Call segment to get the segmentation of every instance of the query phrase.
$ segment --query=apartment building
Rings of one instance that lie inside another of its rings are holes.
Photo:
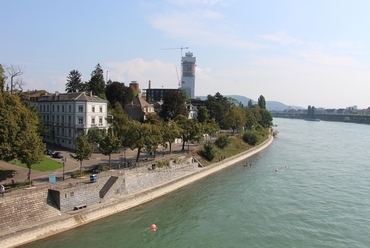
[[[47,94],[39,97],[37,106],[38,110],[41,114],[48,132],[44,136],[44,142],[53,143],[67,148],[76,149],[76,139],[79,134],[87,133],[90,128],[106,129],[108,128],[107,115],[107,101],[96,96],[84,92],[74,93],[63,93],[55,92],[55,94]]]

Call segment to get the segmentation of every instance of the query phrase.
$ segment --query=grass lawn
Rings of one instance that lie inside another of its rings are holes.
[[[46,171],[58,169],[63,167],[63,163],[52,159],[48,157],[45,156],[44,160],[41,163],[32,165],[31,168],[35,170],[42,171]],[[9,163],[16,165],[27,168],[28,167],[24,164],[20,163],[21,162],[17,160],[13,160]]]

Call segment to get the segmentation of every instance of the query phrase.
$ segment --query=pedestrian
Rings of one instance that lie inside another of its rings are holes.
[[[4,185],[1,185],[0,188],[0,192],[3,197],[4,195],[5,189]]]
[[[16,184],[15,183],[15,182],[14,178],[11,179],[12,185]]]

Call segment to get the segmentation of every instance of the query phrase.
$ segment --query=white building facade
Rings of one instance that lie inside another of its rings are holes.
[[[106,129],[108,128],[107,113],[107,101],[98,97],[84,92],[76,93],[60,93],[56,92],[55,94],[44,95],[39,98],[38,105],[38,110],[41,114],[45,125],[47,129],[47,132],[44,136],[44,142],[56,144],[71,149],[76,149],[76,140],[79,134],[86,134],[90,128]]]
[[[186,52],[185,57],[182,57],[182,70],[181,81],[181,85],[180,89],[184,90],[186,92],[189,99],[194,99],[195,97],[195,75],[196,57],[193,57],[193,53],[189,52]]]

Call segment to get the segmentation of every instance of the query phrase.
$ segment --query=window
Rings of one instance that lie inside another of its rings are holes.
[[[57,128],[57,135],[59,135],[59,128]],[[59,141],[59,140],[58,139],[58,141]]]
[[[47,105],[47,110],[49,113],[49,105]]]
[[[52,109],[53,113],[55,110],[54,106],[55,107],[53,104]]]
[[[68,116],[68,124],[71,125],[71,123],[72,117],[70,116]]]
[[[95,117],[91,117],[91,123],[94,124],[95,124]]]
[[[62,112],[64,112],[64,105],[62,105]]]
[[[101,117],[99,117],[99,124],[101,124],[102,126],[103,122],[103,118]]]
[[[102,114],[103,110],[103,107],[100,106],[100,111]]]
[[[95,107],[92,107],[92,112],[95,112]]]
[[[59,115],[57,115],[57,120],[56,118],[58,125],[59,123]]]
[[[59,105],[57,105],[57,112],[59,112]]]
[[[64,126],[64,116],[62,116],[62,123]]]
[[[78,119],[78,124],[83,124],[83,119],[84,118],[80,117]]]
[[[69,112],[72,112],[72,108],[70,104],[68,107],[69,107]]]
[[[62,132],[63,137],[64,135],[64,128],[62,128],[61,130]],[[64,143],[63,140],[62,142]]]
[[[68,129],[68,136],[71,137],[71,129]]]
[[[79,113],[83,112],[83,107],[84,106],[80,105],[78,107],[78,112],[81,112]]]
[[[39,111],[42,112],[42,105],[39,106]]]
[[[54,117],[56,116],[52,115],[52,122],[54,122],[55,118]]]

